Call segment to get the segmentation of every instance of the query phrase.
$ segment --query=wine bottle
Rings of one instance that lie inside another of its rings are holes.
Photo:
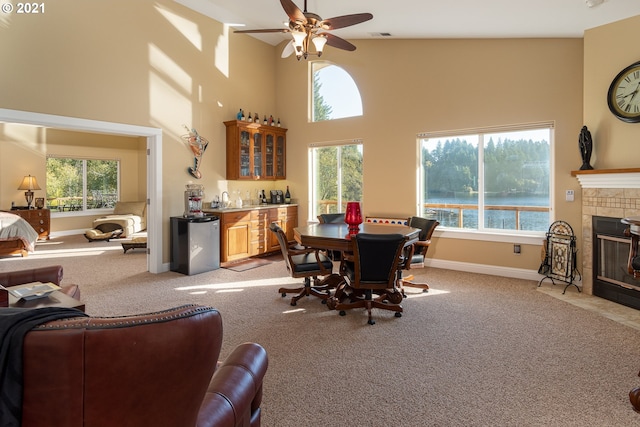
[[[259,123],[259,118],[257,113],[255,113],[254,117],[254,121],[255,123]]]
[[[264,116],[263,125],[267,125],[268,123],[266,115]]]
[[[265,195],[265,190],[262,190],[262,203],[266,204],[267,202],[266,193]]]
[[[250,112],[249,112],[247,117],[247,121],[250,122],[252,122],[252,117]]]
[[[281,127],[280,119],[278,117],[277,123],[277,127]]]
[[[291,202],[291,195],[289,190],[289,186],[287,186],[285,194],[284,200],[286,204],[290,204]]]
[[[274,120],[272,115],[270,115],[268,123],[269,126],[273,126],[274,124]]]

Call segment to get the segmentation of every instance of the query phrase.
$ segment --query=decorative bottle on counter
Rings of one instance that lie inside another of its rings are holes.
[[[266,204],[267,202],[266,193],[265,195],[265,190],[262,190],[262,196],[261,194],[262,203]]]
[[[290,204],[291,202],[291,195],[289,190],[289,186],[287,186],[284,198],[284,200],[286,204]]]

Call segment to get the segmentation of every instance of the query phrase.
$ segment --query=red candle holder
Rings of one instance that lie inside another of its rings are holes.
[[[346,210],[345,215],[345,222],[349,227],[349,236],[356,235],[359,231],[359,226],[363,221],[359,202],[347,202]]]

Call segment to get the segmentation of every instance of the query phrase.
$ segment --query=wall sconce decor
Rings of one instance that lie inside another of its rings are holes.
[[[187,129],[189,133],[180,137],[187,142],[189,148],[192,152],[194,156],[194,166],[187,167],[188,173],[196,179],[200,179],[202,175],[199,169],[202,159],[202,157],[209,143],[207,139],[199,135],[196,129],[187,127],[186,125],[182,125]]]
[[[34,192],[31,190],[41,190],[36,180],[35,176],[27,175],[29,176],[25,176],[17,190],[28,190],[24,192],[25,198],[27,204],[29,210],[33,201],[34,196]]]

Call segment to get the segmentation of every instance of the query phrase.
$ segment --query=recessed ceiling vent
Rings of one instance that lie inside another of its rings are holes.
[[[373,32],[369,33],[372,37],[392,37],[392,34],[388,32]]]

